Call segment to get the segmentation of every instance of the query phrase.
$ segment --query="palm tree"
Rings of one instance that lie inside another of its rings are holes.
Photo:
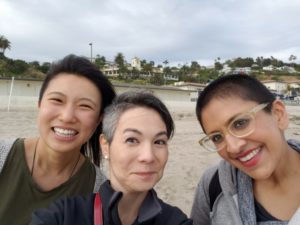
[[[169,64],[169,61],[166,59],[167,60],[163,61],[163,63],[165,66],[166,68],[167,64]]]
[[[291,65],[293,65],[293,63],[292,62],[296,60],[297,58],[297,56],[296,56],[292,54],[291,54],[288,60],[291,62]],[[294,65],[294,66],[295,66],[296,65]]]
[[[11,48],[11,44],[9,40],[2,35],[0,37],[0,49],[2,49],[1,54],[4,55],[6,49],[10,49]]]
[[[119,52],[115,57],[114,61],[119,67],[123,67],[125,63],[124,55],[123,54]]]

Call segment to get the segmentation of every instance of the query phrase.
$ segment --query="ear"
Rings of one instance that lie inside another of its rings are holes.
[[[284,130],[288,127],[288,115],[284,104],[281,100],[277,99],[272,103],[272,113],[275,117],[279,128],[283,131]]]
[[[105,134],[101,134],[99,138],[99,142],[101,146],[102,156],[106,159],[110,158],[109,157],[109,144],[107,140],[104,135]]]

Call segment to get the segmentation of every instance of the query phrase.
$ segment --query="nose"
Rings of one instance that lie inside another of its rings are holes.
[[[150,163],[154,161],[155,159],[154,149],[151,143],[145,143],[141,148],[139,152],[139,157],[138,158],[140,162]]]
[[[225,148],[228,153],[236,153],[234,154],[241,152],[243,146],[246,145],[246,140],[243,138],[239,138],[232,135],[228,133],[225,135],[226,143],[226,148]]]
[[[60,116],[60,120],[66,123],[71,123],[76,121],[76,115],[75,108],[71,105],[67,105],[61,109]]]

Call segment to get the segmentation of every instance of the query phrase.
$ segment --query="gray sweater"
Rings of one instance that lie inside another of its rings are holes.
[[[212,167],[205,171],[199,183],[197,188],[191,213],[191,217],[194,221],[194,225],[243,225],[239,210],[238,202],[237,177],[237,169],[232,166],[226,161],[222,160],[217,166]],[[212,177],[215,173],[218,168],[219,176],[219,181],[222,188],[222,192],[217,196],[213,205],[212,211],[210,211],[210,206],[209,187]],[[300,153],[300,143],[294,140],[289,140],[288,143],[296,150]],[[262,222],[261,224],[286,224],[289,222]],[[297,217],[297,214],[293,215]]]

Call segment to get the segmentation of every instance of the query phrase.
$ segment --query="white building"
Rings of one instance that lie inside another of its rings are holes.
[[[131,61],[131,67],[136,69],[140,71],[141,69],[141,63],[139,58],[138,57],[134,57]]]
[[[269,80],[264,80],[266,81],[261,81],[267,88],[273,92],[274,92],[278,94],[282,94],[286,92],[287,90],[287,86],[289,85],[285,82]]]
[[[6,108],[10,104],[14,108],[23,107],[27,108],[37,107],[38,96],[43,81],[34,79],[15,79],[12,84],[12,80],[8,78],[0,78],[0,109]],[[176,87],[166,87],[150,85],[138,85],[122,83],[123,84],[113,83],[115,89],[118,94],[126,91],[133,90],[142,90],[144,89],[153,93],[164,101],[187,102],[195,101],[195,100],[198,95],[198,90],[189,90]]]

